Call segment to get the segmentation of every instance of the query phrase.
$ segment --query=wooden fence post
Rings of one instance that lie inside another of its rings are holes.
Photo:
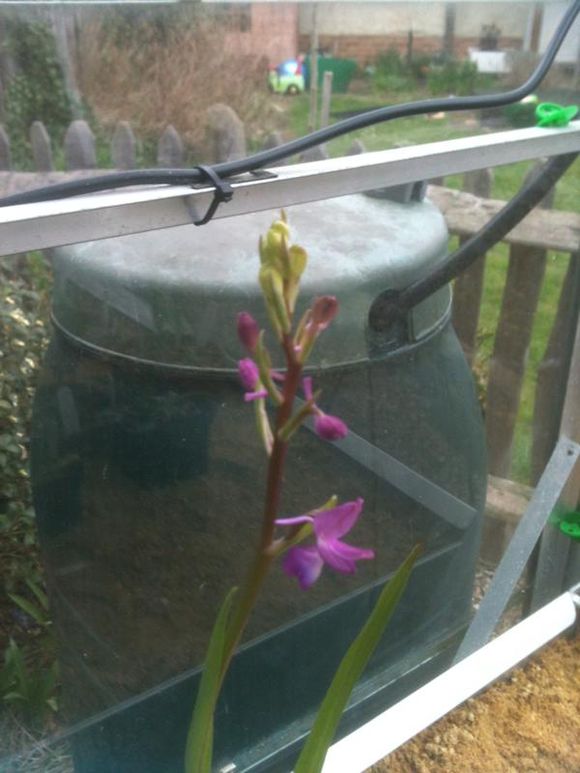
[[[53,171],[54,167],[52,155],[51,140],[44,124],[40,121],[34,121],[30,128],[30,139],[35,167],[37,171]]]
[[[509,266],[490,367],[487,392],[486,423],[489,473],[503,478],[508,477],[512,459],[513,438],[531,333],[544,276],[547,256],[546,250],[540,247],[513,244],[510,248]],[[554,194],[554,188],[540,206],[544,208],[550,208]],[[537,174],[538,166],[527,177]]]
[[[330,71],[325,71],[323,77],[321,107],[320,118],[320,128],[324,128],[329,125],[330,119],[330,110],[332,93],[333,73]]]
[[[206,138],[207,158],[213,163],[217,163],[240,159],[246,156],[246,144],[244,124],[233,109],[226,105],[218,103],[207,109]]]
[[[281,132],[274,130],[267,135],[262,145],[262,150],[267,150],[275,148],[283,144],[284,141]],[[275,162],[274,166],[279,166],[289,164],[291,159],[287,158]]]
[[[481,255],[468,269],[458,276],[454,284],[453,303],[453,325],[461,344],[469,364],[473,365],[477,344],[477,333],[483,289],[485,266],[485,255]],[[490,198],[493,181],[493,172],[489,169],[483,169],[465,174],[463,180],[463,190],[467,192],[482,198]],[[460,243],[466,242],[468,237],[460,237]]]
[[[312,10],[312,14],[310,42],[310,92],[309,103],[308,130],[311,132],[317,128],[318,104],[318,50],[319,46],[318,17],[318,5],[315,1],[311,6]]]
[[[543,358],[538,368],[537,383],[534,402],[533,441],[531,463],[531,484],[536,484],[548,461],[558,438],[570,361],[571,342],[579,313],[580,299],[580,252],[571,256],[561,290],[556,316]]]
[[[80,169],[95,169],[97,165],[96,157],[95,142],[94,136],[87,122],[79,119],[72,122],[67,129],[64,140],[64,151],[67,168],[71,170]]]
[[[11,169],[11,157],[10,140],[3,126],[0,124],[0,170],[7,171]]]
[[[366,148],[361,139],[355,138],[347,151],[347,155],[356,155],[361,154],[366,152]]]
[[[136,147],[136,140],[129,122],[122,121],[117,124],[111,143],[111,153],[114,167],[118,169],[134,169],[136,166],[136,159],[135,155]]]
[[[322,145],[317,145],[307,150],[300,154],[299,159],[300,162],[308,162],[322,160],[329,158],[329,154],[325,144],[320,144]]]
[[[179,134],[172,125],[168,125],[159,139],[157,153],[157,165],[161,168],[179,168],[183,166],[184,162],[184,148],[182,140]]]

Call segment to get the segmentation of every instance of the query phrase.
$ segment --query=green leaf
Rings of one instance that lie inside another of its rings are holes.
[[[31,591],[36,597],[40,604],[43,610],[48,611],[49,607],[49,603],[48,598],[46,594],[39,586],[39,585],[30,578],[27,578],[25,581],[27,585]]]
[[[9,692],[3,696],[3,700],[8,703],[21,703],[26,702],[26,697],[16,692]]]
[[[34,604],[18,594],[7,593],[8,597],[16,604],[38,624],[42,626],[46,624],[46,616],[45,612]]]
[[[185,773],[211,773],[214,721],[214,712],[221,686],[221,674],[224,655],[225,634],[233,601],[238,588],[232,588],[226,597],[220,609],[213,629],[208,647],[206,660],[197,696],[187,740],[185,756]]]
[[[335,734],[336,728],[354,688],[376,647],[403,593],[415,562],[422,551],[421,546],[416,546],[383,589],[367,621],[343,658],[323,701],[311,731],[294,769],[294,773],[319,773],[323,766],[327,751]]]

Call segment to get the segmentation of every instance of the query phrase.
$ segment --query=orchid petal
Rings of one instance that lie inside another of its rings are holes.
[[[353,527],[357,521],[361,513],[365,501],[360,497],[353,501],[344,503],[334,508],[320,512],[316,517],[314,521],[314,529],[317,539],[322,540],[328,540],[337,539],[348,533]]]
[[[303,377],[303,389],[305,397],[307,401],[312,401],[313,399],[312,377]]]
[[[336,539],[318,539],[318,549],[323,561],[336,571],[345,574],[353,574],[356,570],[356,561],[363,559],[373,559],[375,554],[373,550],[355,547],[342,542]]]
[[[316,547],[296,547],[290,549],[285,556],[282,564],[284,572],[291,577],[296,577],[302,590],[307,590],[314,584],[320,575],[323,565],[323,560]]]
[[[283,519],[276,519],[275,524],[279,526],[289,526],[301,524],[314,522],[314,518],[308,515],[302,515]]]
[[[268,392],[264,389],[253,392],[246,392],[244,395],[244,402],[250,402],[255,400],[264,398],[268,396]]]

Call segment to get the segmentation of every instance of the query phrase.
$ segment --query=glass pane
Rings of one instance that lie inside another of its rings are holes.
[[[263,327],[269,323],[259,291],[257,241],[278,213],[269,213],[2,258],[0,302],[0,470],[0,575],[7,592],[0,603],[0,771],[180,772],[187,727],[215,614],[229,589],[243,580],[259,539],[266,459],[237,376],[236,311],[249,310]],[[309,364],[323,410],[347,422],[349,437],[333,445],[305,425],[292,440],[279,515],[304,514],[336,494],[340,501],[366,500],[351,542],[376,551],[375,561],[361,561],[354,577],[326,570],[307,593],[275,566],[255,610],[219,701],[216,730],[216,768],[244,771],[288,771],[341,658],[368,615],[384,583],[417,541],[425,547],[400,607],[354,694],[340,732],[355,728],[448,666],[550,454],[558,429],[573,330],[578,277],[578,162],[559,185],[552,207],[568,213],[565,227],[549,214],[492,251],[465,279],[434,294],[394,324],[382,324],[390,296],[430,273],[446,254],[482,224],[472,212],[490,212],[514,194],[533,164],[511,164],[494,173],[439,179],[439,187],[402,186],[287,208],[293,239],[310,253],[298,314],[320,293],[337,296],[341,313],[321,338]],[[1,195],[108,170],[187,166],[230,160],[379,106],[416,99],[500,91],[523,81],[544,50],[565,3],[549,3],[539,17],[532,3],[364,3],[307,3],[212,3],[0,5],[2,109],[0,160]],[[578,23],[536,99],[487,113],[443,111],[383,124],[329,141],[319,154],[335,156],[533,125],[537,101],[577,102]],[[511,625],[528,611],[531,570],[519,583],[502,625]],[[575,550],[565,577],[574,580]]]

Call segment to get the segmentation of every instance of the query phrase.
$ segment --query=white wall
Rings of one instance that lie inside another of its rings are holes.
[[[501,36],[524,38],[527,28],[531,4],[525,3],[491,2],[465,2],[457,5],[455,34],[460,37],[479,37],[483,25],[495,24],[501,31]]]
[[[544,10],[539,43],[539,53],[544,52],[555,29],[565,11],[569,6],[569,2],[561,1],[548,3],[544,6]],[[556,62],[567,63],[575,63],[579,60],[580,50],[580,17],[578,17],[563,43],[561,48],[556,58]]]
[[[366,2],[362,0],[358,2],[318,3],[318,25],[320,34],[339,35],[343,34],[354,35],[375,35],[383,33],[406,34],[411,28],[416,34],[435,35],[442,34],[444,23],[444,14],[445,2],[424,2],[416,3],[408,2],[392,3]],[[300,33],[309,33],[311,29],[312,11],[310,6],[300,6]]]
[[[374,35],[384,33],[405,34],[411,29],[418,35],[442,35],[444,30],[445,2],[379,2],[326,2],[318,4],[319,34],[340,35]],[[528,22],[530,4],[522,2],[483,2],[456,2],[456,35],[463,37],[479,37],[482,25],[496,23],[504,36],[524,37]],[[309,33],[311,29],[312,11],[310,4],[300,5],[300,33]]]

